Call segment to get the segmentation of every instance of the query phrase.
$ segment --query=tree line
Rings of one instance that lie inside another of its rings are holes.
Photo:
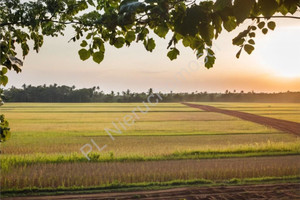
[[[151,88],[146,92],[141,92],[139,93],[128,90],[121,92],[116,92],[112,91],[109,93],[105,93],[98,87],[86,88],[78,89],[74,86],[67,86],[65,85],[59,86],[55,84],[47,86],[47,85],[34,86],[25,84],[20,88],[12,87],[4,91],[6,102],[75,102],[79,103],[84,102],[144,102],[149,94],[153,93],[153,89]],[[162,102],[277,102],[296,103],[300,103],[300,92],[289,92],[291,91],[276,93],[257,93],[253,91],[249,92],[240,91],[240,92],[227,90],[223,93],[194,92],[188,93],[175,93],[171,91],[167,93],[158,92],[162,98]]]

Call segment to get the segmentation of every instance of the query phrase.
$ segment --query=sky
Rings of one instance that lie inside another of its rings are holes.
[[[44,38],[44,44],[39,53],[31,51],[24,61],[22,73],[9,72],[9,83],[6,88],[13,86],[20,87],[24,84],[29,85],[57,84],[70,86],[74,85],[78,88],[98,86],[105,92],[130,90],[137,92],[146,91],[151,87],[155,91],[170,92],[193,92],[197,91],[222,92],[226,90],[268,92],[300,91],[300,20],[290,19],[278,19],[276,30],[265,35],[259,33],[255,39],[255,50],[250,56],[244,51],[238,60],[235,56],[239,48],[232,45],[232,39],[241,31],[247,28],[251,21],[246,21],[236,30],[230,33],[224,30],[214,44],[214,49],[217,59],[214,67],[208,70],[204,67],[203,60],[197,60],[193,51],[180,45],[177,46],[181,52],[177,60],[172,61],[166,56],[168,51],[166,48],[171,37],[170,33],[165,40],[156,37],[156,49],[151,53],[146,51],[142,43],[134,43],[128,48],[117,49],[106,44],[105,60],[100,64],[96,64],[90,59],[86,61],[81,61],[77,53],[80,48],[80,42],[68,42],[75,32],[68,28],[64,37],[52,38]]]

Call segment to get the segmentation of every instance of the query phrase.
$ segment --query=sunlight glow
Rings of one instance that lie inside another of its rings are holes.
[[[259,60],[262,64],[266,66],[270,72],[277,76],[288,78],[300,78],[300,37],[299,39],[300,31],[300,27],[285,27],[278,29],[274,32],[268,34],[265,38],[261,40],[257,48],[259,55]]]

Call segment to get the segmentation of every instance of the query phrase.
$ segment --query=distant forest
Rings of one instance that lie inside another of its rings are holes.
[[[51,85],[33,86],[24,84],[21,88],[12,87],[4,91],[5,98],[6,102],[141,102],[146,101],[149,94],[154,93],[151,88],[146,92],[138,93],[129,91],[117,92],[111,91],[111,93],[107,94],[101,91],[99,87],[76,89],[75,86],[70,87],[65,85],[59,86],[56,84]],[[172,93],[174,92],[164,93],[158,92],[162,98],[162,102],[271,102],[300,103],[300,92],[288,92],[290,91],[279,93],[265,93],[245,92],[241,91],[239,92],[226,90],[224,93],[193,92],[191,93]]]

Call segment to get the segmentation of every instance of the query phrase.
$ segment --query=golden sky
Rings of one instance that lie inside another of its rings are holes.
[[[196,91],[222,92],[226,90],[263,91],[271,92],[286,91],[300,91],[300,20],[286,19],[278,19],[276,30],[265,35],[259,34],[255,40],[255,50],[251,56],[243,52],[240,59],[236,59],[235,55],[240,48],[232,45],[232,39],[252,22],[247,20],[238,30],[231,33],[224,31],[215,43],[214,49],[217,59],[214,68],[207,70],[203,65],[203,60],[197,60],[192,50],[185,48],[181,45],[178,46],[181,51],[180,57],[176,61],[171,61],[166,57],[168,39],[164,40],[156,38],[157,48],[151,53],[146,51],[142,43],[134,44],[128,48],[116,49],[106,44],[105,60],[99,65],[90,60],[82,62],[77,53],[80,48],[79,43],[67,42],[73,35],[73,31],[67,30],[65,37],[53,38],[45,38],[44,45],[39,54],[33,52],[26,58],[22,73],[16,75],[13,71],[8,74],[10,78],[8,87],[13,85],[19,87],[23,84],[39,85],[44,84],[74,85],[79,88],[86,87],[99,86],[104,92],[129,90],[135,91],[147,91],[150,87],[157,91],[167,92],[172,90],[176,92],[183,91],[189,92]],[[186,78],[179,78],[178,73],[182,74]]]

